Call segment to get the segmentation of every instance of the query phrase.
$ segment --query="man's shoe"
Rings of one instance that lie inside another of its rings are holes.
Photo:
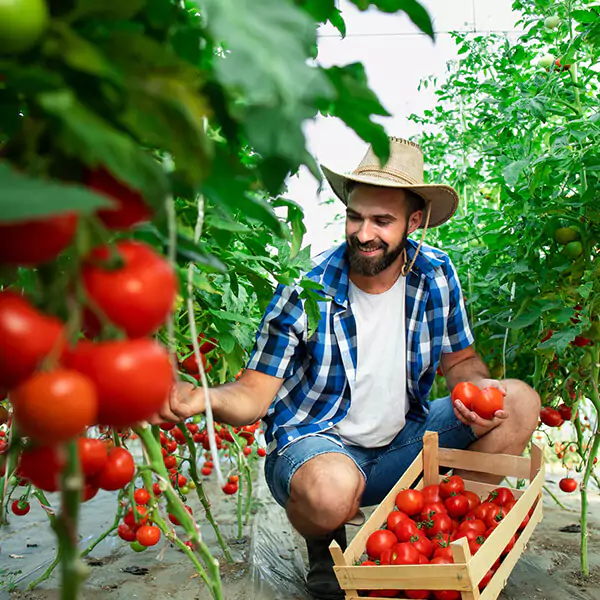
[[[345,594],[340,587],[333,569],[334,563],[330,553],[329,546],[334,539],[345,552],[347,544],[345,525],[326,535],[306,539],[309,561],[309,568],[306,586],[308,591],[315,600],[344,600]]]

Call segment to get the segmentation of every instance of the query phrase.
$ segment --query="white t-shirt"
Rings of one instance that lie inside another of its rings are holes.
[[[406,278],[401,275],[391,289],[381,294],[370,294],[363,291],[350,281],[349,300],[356,321],[358,358],[355,384],[348,413],[334,429],[345,443],[367,447],[379,447],[389,444],[404,426],[409,404],[406,388],[406,354],[405,309]]]

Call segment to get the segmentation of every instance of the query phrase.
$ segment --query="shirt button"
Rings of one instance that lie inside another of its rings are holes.
[[[331,427],[335,426],[333,425],[335,424],[331,421],[327,424]]]
[[[291,441],[295,438],[294,437],[293,435],[289,435],[288,438],[289,441]]]

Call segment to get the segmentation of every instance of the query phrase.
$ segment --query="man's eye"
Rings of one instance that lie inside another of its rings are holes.
[[[386,226],[390,224],[390,221],[384,220],[377,220],[376,223],[379,226]]]

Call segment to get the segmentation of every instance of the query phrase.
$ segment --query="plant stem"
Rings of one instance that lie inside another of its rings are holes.
[[[52,527],[56,528],[56,517],[43,491],[34,488],[33,495],[40,503],[40,504],[45,511]],[[29,591],[35,588],[42,582],[47,580],[58,565],[60,560],[60,554],[57,550],[55,557],[43,574],[33,581],[29,583],[26,589]]]
[[[544,491],[550,496],[561,509],[565,510],[569,510],[567,507],[562,504],[558,498],[547,486],[543,486]]]
[[[196,493],[205,511],[206,516],[214,531],[217,537],[218,542],[228,563],[233,563],[233,559],[226,543],[222,536],[220,529],[213,515],[210,507],[210,503],[205,493],[197,471],[197,458],[196,447],[187,428],[184,424],[178,424],[178,427],[182,432],[186,439],[186,443],[190,454],[189,469],[189,474],[196,486]]]
[[[171,484],[167,470],[164,464],[160,445],[155,439],[149,426],[140,426],[133,429],[141,441],[147,454],[149,463],[152,469],[166,484],[165,494],[170,511],[176,518],[189,536],[195,548],[197,548],[208,572],[205,580],[211,594],[215,600],[223,600],[218,561],[212,556],[209,549],[201,539],[199,530],[191,515],[187,511]],[[142,476],[146,476],[147,470]]]
[[[243,538],[243,488],[243,478],[244,477],[240,476],[238,481],[237,502],[237,524],[238,528],[237,533],[237,539],[240,540]]]

